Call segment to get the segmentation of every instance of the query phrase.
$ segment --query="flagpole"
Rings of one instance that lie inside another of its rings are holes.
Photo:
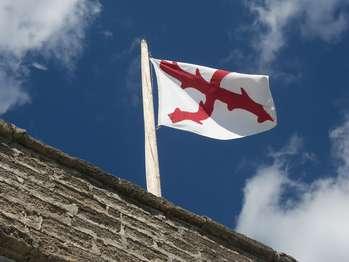
[[[150,75],[150,68],[148,46],[146,40],[142,38],[141,45],[141,61],[142,83],[143,108],[144,120],[145,144],[145,159],[146,177],[147,191],[157,196],[161,197],[161,189],[159,167],[157,145],[155,126],[154,111],[153,100],[152,87]]]

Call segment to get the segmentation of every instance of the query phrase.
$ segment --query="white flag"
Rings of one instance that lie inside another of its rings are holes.
[[[222,140],[239,138],[268,130],[276,126],[277,122],[276,114],[273,100],[270,92],[268,76],[262,75],[253,75],[224,71],[197,65],[150,58],[156,73],[159,93],[158,124],[192,132],[205,136]]]

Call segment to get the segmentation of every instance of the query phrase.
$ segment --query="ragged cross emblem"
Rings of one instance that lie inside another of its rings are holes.
[[[268,112],[264,108],[262,105],[252,100],[243,87],[240,88],[242,94],[235,93],[221,87],[220,85],[222,80],[229,72],[224,70],[216,70],[211,78],[210,82],[206,81],[202,76],[198,68],[194,75],[184,70],[175,62],[161,61],[160,68],[169,75],[177,79],[181,82],[181,89],[194,88],[206,96],[205,102],[200,101],[198,110],[195,112],[182,111],[180,108],[176,108],[174,112],[170,113],[169,117],[173,123],[179,122],[185,120],[190,120],[202,125],[202,121],[210,117],[213,113],[215,101],[218,100],[226,104],[229,111],[239,108],[250,112],[256,115],[258,124],[267,121],[274,121]]]

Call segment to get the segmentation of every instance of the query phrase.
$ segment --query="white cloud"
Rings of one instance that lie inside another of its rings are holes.
[[[141,90],[140,86],[141,82],[140,75],[140,67],[141,67],[140,63],[140,59],[139,57],[135,57],[130,63],[127,69],[125,82],[126,80],[126,87],[129,92],[128,93],[127,99],[128,99],[127,103],[131,105],[134,108],[138,108],[140,100],[140,91],[138,90]]]
[[[279,161],[285,157],[287,157],[292,156],[296,154],[302,149],[303,145],[303,140],[300,136],[296,135],[293,135],[290,139],[287,145],[286,145],[282,148],[280,150],[276,151],[271,150],[271,151],[269,154],[270,156]]]
[[[286,0],[282,1],[278,0],[263,0],[259,1],[255,0],[247,3],[247,5],[251,12],[256,15],[255,24],[257,27],[257,39],[254,40],[255,44],[254,47],[260,54],[260,67],[267,67],[275,58],[279,50],[287,44],[287,38],[286,36],[287,28],[292,22],[303,32],[302,36],[319,38],[328,42],[339,39],[348,26],[348,16],[347,9],[349,2],[348,0]]]
[[[263,242],[280,251],[288,253],[300,261],[311,262],[344,261],[349,261],[349,250],[347,246],[349,238],[349,207],[348,203],[349,195],[349,120],[329,133],[337,166],[332,177],[317,180],[310,184],[306,184],[294,181],[289,178],[285,154],[274,153],[275,159],[273,165],[260,167],[255,176],[248,180],[244,190],[244,203],[238,219],[236,230]],[[284,148],[282,152],[292,152],[295,156],[303,150],[293,142],[289,148]]]
[[[105,30],[100,33],[107,39],[110,39],[114,37],[114,36],[113,32],[108,30]]]
[[[10,109],[17,105],[21,105],[26,103],[30,101],[30,99],[28,95],[21,87],[21,81],[12,76],[10,77],[4,72],[0,70],[0,115],[6,112]]]
[[[305,35],[309,36],[318,37],[325,41],[329,42],[335,40],[337,40],[348,27],[348,13],[346,9],[349,5],[349,0],[303,0],[301,4],[303,11],[305,15],[304,19],[304,23],[302,25],[302,29]]]
[[[257,14],[257,22],[261,24],[266,27],[266,32],[258,36],[260,37],[255,47],[260,53],[261,64],[267,64],[274,60],[276,53],[285,43],[283,32],[284,28],[295,15],[299,12],[298,9],[297,1],[290,1],[266,0],[263,4],[251,2],[249,6],[250,10]],[[262,31],[258,29],[260,32]]]
[[[138,108],[140,100],[140,90],[141,90],[140,86],[141,82],[140,75],[140,70],[141,70],[139,49],[140,43],[140,38],[136,37],[131,43],[130,46],[125,49],[114,56],[114,59],[121,60],[128,59],[128,65],[126,71],[125,77],[126,85],[126,89],[129,91],[126,98],[126,103],[131,105],[134,108]],[[129,59],[130,55],[134,58]]]
[[[348,115],[347,119],[343,125],[336,128],[330,132],[330,137],[332,141],[332,151],[335,158],[339,161],[338,170],[339,175],[345,178],[349,176],[349,117]]]
[[[46,71],[49,69],[44,65],[37,62],[33,62],[32,65],[33,67],[39,70]]]
[[[73,68],[75,61],[80,54],[82,49],[82,42],[85,36],[85,30],[90,21],[99,13],[101,6],[98,0],[19,0],[2,0],[0,3],[0,54],[2,61],[0,68],[1,72],[0,91],[1,94],[6,94],[0,101],[0,115],[14,106],[22,104],[29,101],[29,96],[23,89],[23,83],[25,75],[22,75],[23,70],[13,70],[13,65],[19,65],[18,68],[23,68],[23,60],[28,54],[41,55],[45,58],[52,58],[57,59],[69,68]]]

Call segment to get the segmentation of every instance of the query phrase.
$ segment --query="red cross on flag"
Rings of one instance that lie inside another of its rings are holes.
[[[159,94],[158,124],[192,132],[205,136],[222,140],[239,138],[259,133],[270,129],[276,126],[277,122],[276,114],[273,100],[270,92],[268,76],[264,75],[257,75],[243,74],[210,68],[192,64],[161,60],[150,58],[156,72]]]

